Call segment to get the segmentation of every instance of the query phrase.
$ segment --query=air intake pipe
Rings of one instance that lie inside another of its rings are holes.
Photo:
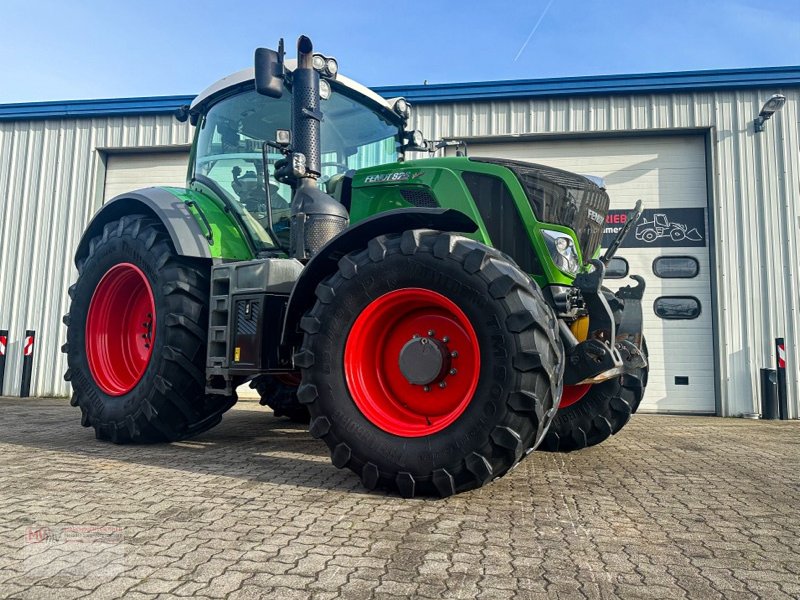
[[[300,260],[312,257],[331,239],[348,227],[350,217],[343,205],[317,187],[317,180],[321,173],[321,156],[320,127],[323,116],[320,109],[319,74],[312,66],[313,48],[311,40],[305,36],[299,36],[297,45],[298,53],[297,66],[292,75],[292,128],[293,152],[305,155],[305,174],[298,179],[293,191],[290,219],[291,226],[290,239],[290,255]]]

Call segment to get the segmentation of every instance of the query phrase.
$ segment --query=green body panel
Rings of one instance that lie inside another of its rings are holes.
[[[224,204],[211,193],[204,193],[198,190],[172,187],[161,187],[166,191],[170,193],[185,203],[189,211],[194,217],[201,231],[205,234],[209,228],[200,216],[196,207],[200,207],[211,228],[213,243],[209,243],[209,250],[213,259],[238,260],[249,260],[254,258],[254,254],[246,236],[229,212],[225,209]]]
[[[460,174],[467,171],[492,175],[504,181],[512,196],[529,236],[532,249],[538,258],[544,275],[532,275],[539,285],[571,285],[575,277],[557,268],[552,260],[540,229],[547,229],[565,233],[572,238],[582,265],[584,259],[577,238],[572,230],[564,226],[538,222],[524,190],[515,175],[506,167],[491,163],[471,161],[464,156],[415,160],[372,167],[356,171],[353,179],[351,207],[351,222],[357,222],[377,213],[393,209],[414,207],[400,195],[400,189],[428,188],[440,206],[458,210],[466,214],[478,224],[479,230],[468,236],[487,245],[493,245],[470,193]]]
[[[402,197],[400,189],[428,189],[441,207],[459,210],[478,223],[478,230],[468,236],[489,246],[493,245],[479,212],[462,177],[463,172],[482,173],[500,178],[506,184],[527,231],[532,250],[538,258],[542,274],[531,274],[539,285],[571,285],[575,277],[558,269],[552,260],[540,229],[548,229],[565,233],[572,238],[581,264],[584,258],[576,236],[568,227],[538,221],[523,189],[515,175],[506,167],[492,163],[471,161],[466,156],[424,159],[385,164],[356,171],[353,177],[350,217],[353,224],[381,212],[399,208],[415,208]],[[194,202],[203,212],[211,227],[213,242],[208,245],[213,258],[225,260],[251,260],[255,254],[248,234],[214,193],[195,182],[191,189],[167,187],[162,188],[186,203]],[[207,226],[194,206],[190,205],[188,209],[195,218],[201,231],[206,232]]]

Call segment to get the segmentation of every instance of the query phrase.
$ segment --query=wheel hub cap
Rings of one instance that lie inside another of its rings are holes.
[[[404,345],[400,352],[399,361],[400,370],[409,383],[417,385],[427,385],[437,383],[443,380],[450,367],[451,361],[450,353],[444,343],[432,337],[415,337]]]

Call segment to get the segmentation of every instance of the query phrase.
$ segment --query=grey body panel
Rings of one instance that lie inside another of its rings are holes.
[[[105,224],[130,214],[151,214],[160,220],[168,233],[178,255],[200,258],[211,258],[211,256],[205,236],[199,225],[184,203],[178,198],[164,189],[156,187],[149,187],[122,194],[111,199],[95,214],[80,241],[75,255],[76,260],[88,252],[88,245],[92,238],[102,233]]]

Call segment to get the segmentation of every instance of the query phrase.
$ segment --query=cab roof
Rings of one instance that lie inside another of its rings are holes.
[[[232,88],[239,87],[249,82],[255,82],[254,68],[250,67],[231,74],[219,80],[198,94],[192,102],[190,107],[190,111],[200,111],[217,98]],[[386,99],[364,86],[338,73],[334,80],[328,80],[334,88],[341,86],[361,96],[378,105],[390,113],[393,113],[392,104]],[[285,69],[290,72],[296,69],[296,59],[287,59],[284,63]]]

